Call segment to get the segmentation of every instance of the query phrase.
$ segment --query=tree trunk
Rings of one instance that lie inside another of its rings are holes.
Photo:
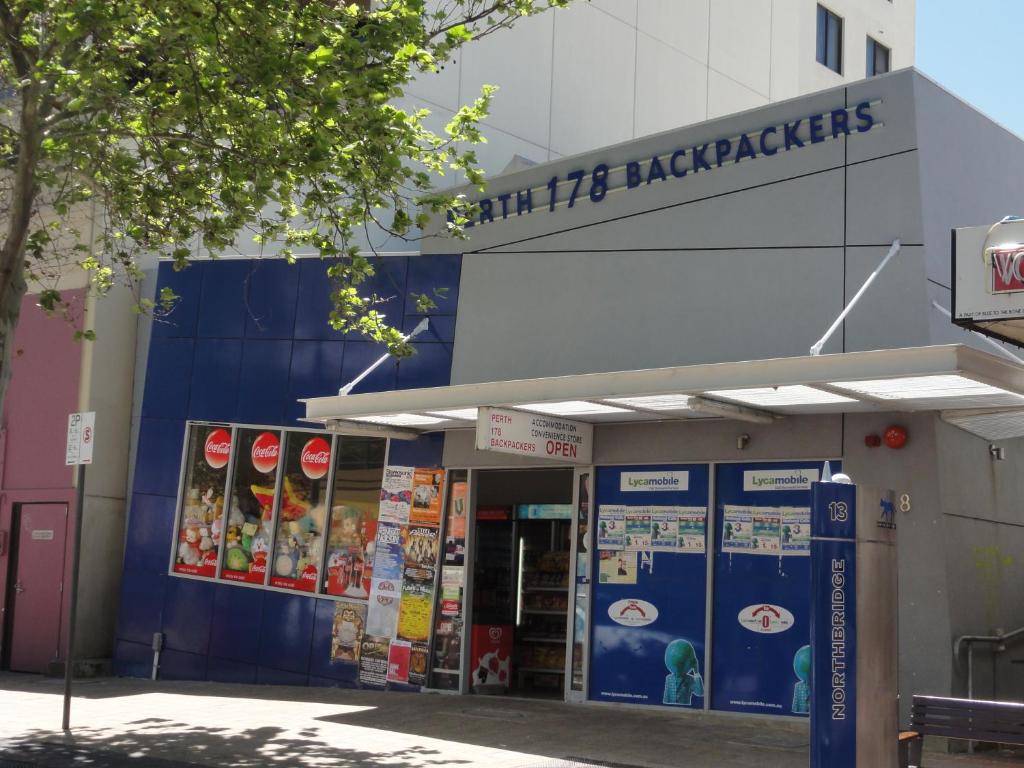
[[[26,292],[27,287],[23,274],[23,259],[19,259],[14,273],[6,283],[0,297],[0,414],[3,414],[3,406],[12,371],[12,353],[15,342],[15,330],[19,319],[22,300]]]

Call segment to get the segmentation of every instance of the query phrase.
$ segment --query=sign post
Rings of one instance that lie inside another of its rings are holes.
[[[81,412],[69,414],[66,450],[66,466],[77,466],[77,475],[75,529],[72,559],[69,622],[65,655],[65,670],[62,729],[66,731],[70,731],[70,709],[72,686],[73,654],[77,608],[78,572],[84,510],[85,470],[87,465],[92,463],[95,434],[95,412]]]

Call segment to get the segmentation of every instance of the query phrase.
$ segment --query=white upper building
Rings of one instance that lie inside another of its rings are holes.
[[[441,131],[455,109],[477,96],[483,83],[500,86],[483,130],[489,142],[476,150],[480,165],[492,177],[504,169],[516,155],[533,162],[543,162],[779,101],[914,64],[915,0],[704,0],[578,0],[568,8],[533,16],[508,29],[466,46],[440,74],[422,77],[410,87],[403,105],[429,108],[434,114],[433,129]],[[456,186],[462,179],[451,175],[442,186]]]

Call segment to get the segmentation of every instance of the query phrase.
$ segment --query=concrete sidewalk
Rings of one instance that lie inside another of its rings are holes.
[[[486,697],[463,697],[350,690],[109,679],[77,682],[72,711],[72,735],[60,732],[62,681],[30,676],[0,674],[0,768],[11,766],[91,766],[178,768],[186,766],[334,766],[360,768],[451,766],[490,768],[664,768],[682,766],[689,768],[804,768],[807,764],[807,730],[804,722],[656,709],[609,707]],[[927,755],[927,768],[1024,765],[1024,759],[989,754],[981,757]]]

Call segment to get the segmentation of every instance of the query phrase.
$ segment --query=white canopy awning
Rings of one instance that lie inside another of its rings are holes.
[[[743,421],[769,422],[791,415],[880,411],[949,411],[948,421],[990,440],[1024,435],[1024,366],[959,344],[688,366],[505,381],[304,399],[307,421],[323,424],[329,430],[344,434],[372,434],[411,439],[423,433],[475,427],[478,407],[496,406],[562,417],[595,424],[727,417]]]

